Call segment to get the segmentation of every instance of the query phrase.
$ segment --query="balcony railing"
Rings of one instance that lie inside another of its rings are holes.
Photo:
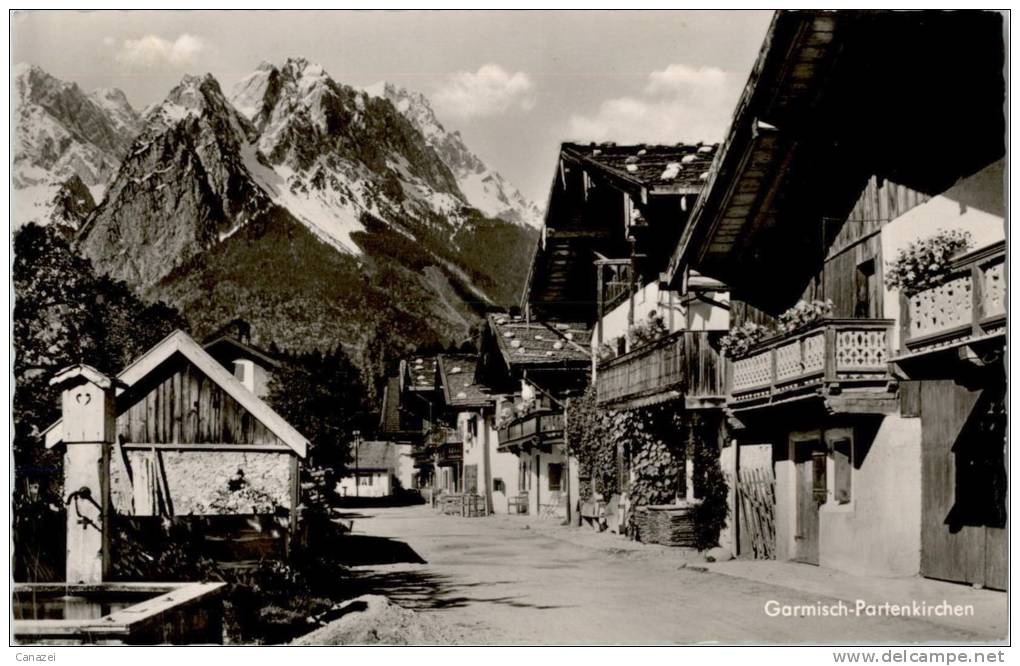
[[[454,464],[463,461],[463,444],[459,441],[454,442],[449,442],[442,444],[439,448],[439,464],[442,465]]]
[[[622,408],[634,407],[683,396],[690,401],[721,399],[724,394],[724,361],[709,343],[710,333],[705,331],[678,331],[618,357],[599,363],[597,377],[597,401],[602,406]]]
[[[1004,334],[1006,326],[1006,298],[1005,245],[1004,241],[959,257],[954,263],[950,273],[943,283],[901,298],[903,353],[910,354],[926,353],[957,344]]]
[[[548,450],[552,445],[563,441],[564,433],[564,415],[562,411],[541,409],[518,417],[508,423],[499,430],[499,449],[512,451],[534,447]]]
[[[877,319],[828,319],[797,332],[774,337],[760,343],[747,355],[732,362],[729,382],[732,407],[784,401],[826,387],[830,389],[859,388],[886,388],[891,378],[888,367],[890,357],[893,320]]]

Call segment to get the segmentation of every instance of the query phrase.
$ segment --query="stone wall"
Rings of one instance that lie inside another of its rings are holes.
[[[228,482],[239,469],[243,471],[245,480],[249,487],[271,497],[279,506],[290,508],[291,498],[290,464],[291,454],[272,452],[206,450],[186,451],[165,451],[161,452],[173,509],[175,515],[208,515],[220,513],[209,508],[209,504],[220,493],[228,489]],[[111,463],[111,491],[113,508],[120,515],[152,515],[141,504],[134,501],[136,490],[126,476],[123,462],[115,454]],[[132,450],[126,453],[136,487],[148,483],[145,468],[152,459],[152,451]],[[138,493],[145,495],[144,488],[138,487]]]

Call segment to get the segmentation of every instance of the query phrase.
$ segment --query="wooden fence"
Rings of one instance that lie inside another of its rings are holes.
[[[751,554],[754,559],[775,559],[775,477],[772,469],[768,467],[755,467],[740,470],[736,485],[741,527],[748,534],[751,546]],[[733,484],[732,475],[727,475],[727,482]]]

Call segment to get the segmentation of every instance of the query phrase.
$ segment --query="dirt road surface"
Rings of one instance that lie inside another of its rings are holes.
[[[703,571],[693,553],[687,566],[681,555],[628,542],[614,535],[586,533],[516,517],[459,518],[440,515],[427,507],[365,509],[354,513],[355,531],[350,537],[350,554],[362,593],[387,595],[391,601],[444,622],[443,641],[465,644],[579,644],[800,643],[838,645],[858,643],[934,641],[990,641],[1000,637],[981,629],[980,617],[972,629],[949,627],[928,619],[893,617],[768,617],[764,607],[769,600],[792,605],[834,604],[836,599],[776,585]]]

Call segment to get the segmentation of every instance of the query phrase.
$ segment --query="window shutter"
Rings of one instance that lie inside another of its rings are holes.
[[[827,490],[827,458],[825,450],[819,451],[812,451],[811,457],[812,459],[812,484],[813,498],[816,503],[821,504],[826,502]]]
[[[845,504],[851,501],[852,484],[851,439],[844,438],[832,442],[832,452],[834,463],[834,494],[837,504]]]

